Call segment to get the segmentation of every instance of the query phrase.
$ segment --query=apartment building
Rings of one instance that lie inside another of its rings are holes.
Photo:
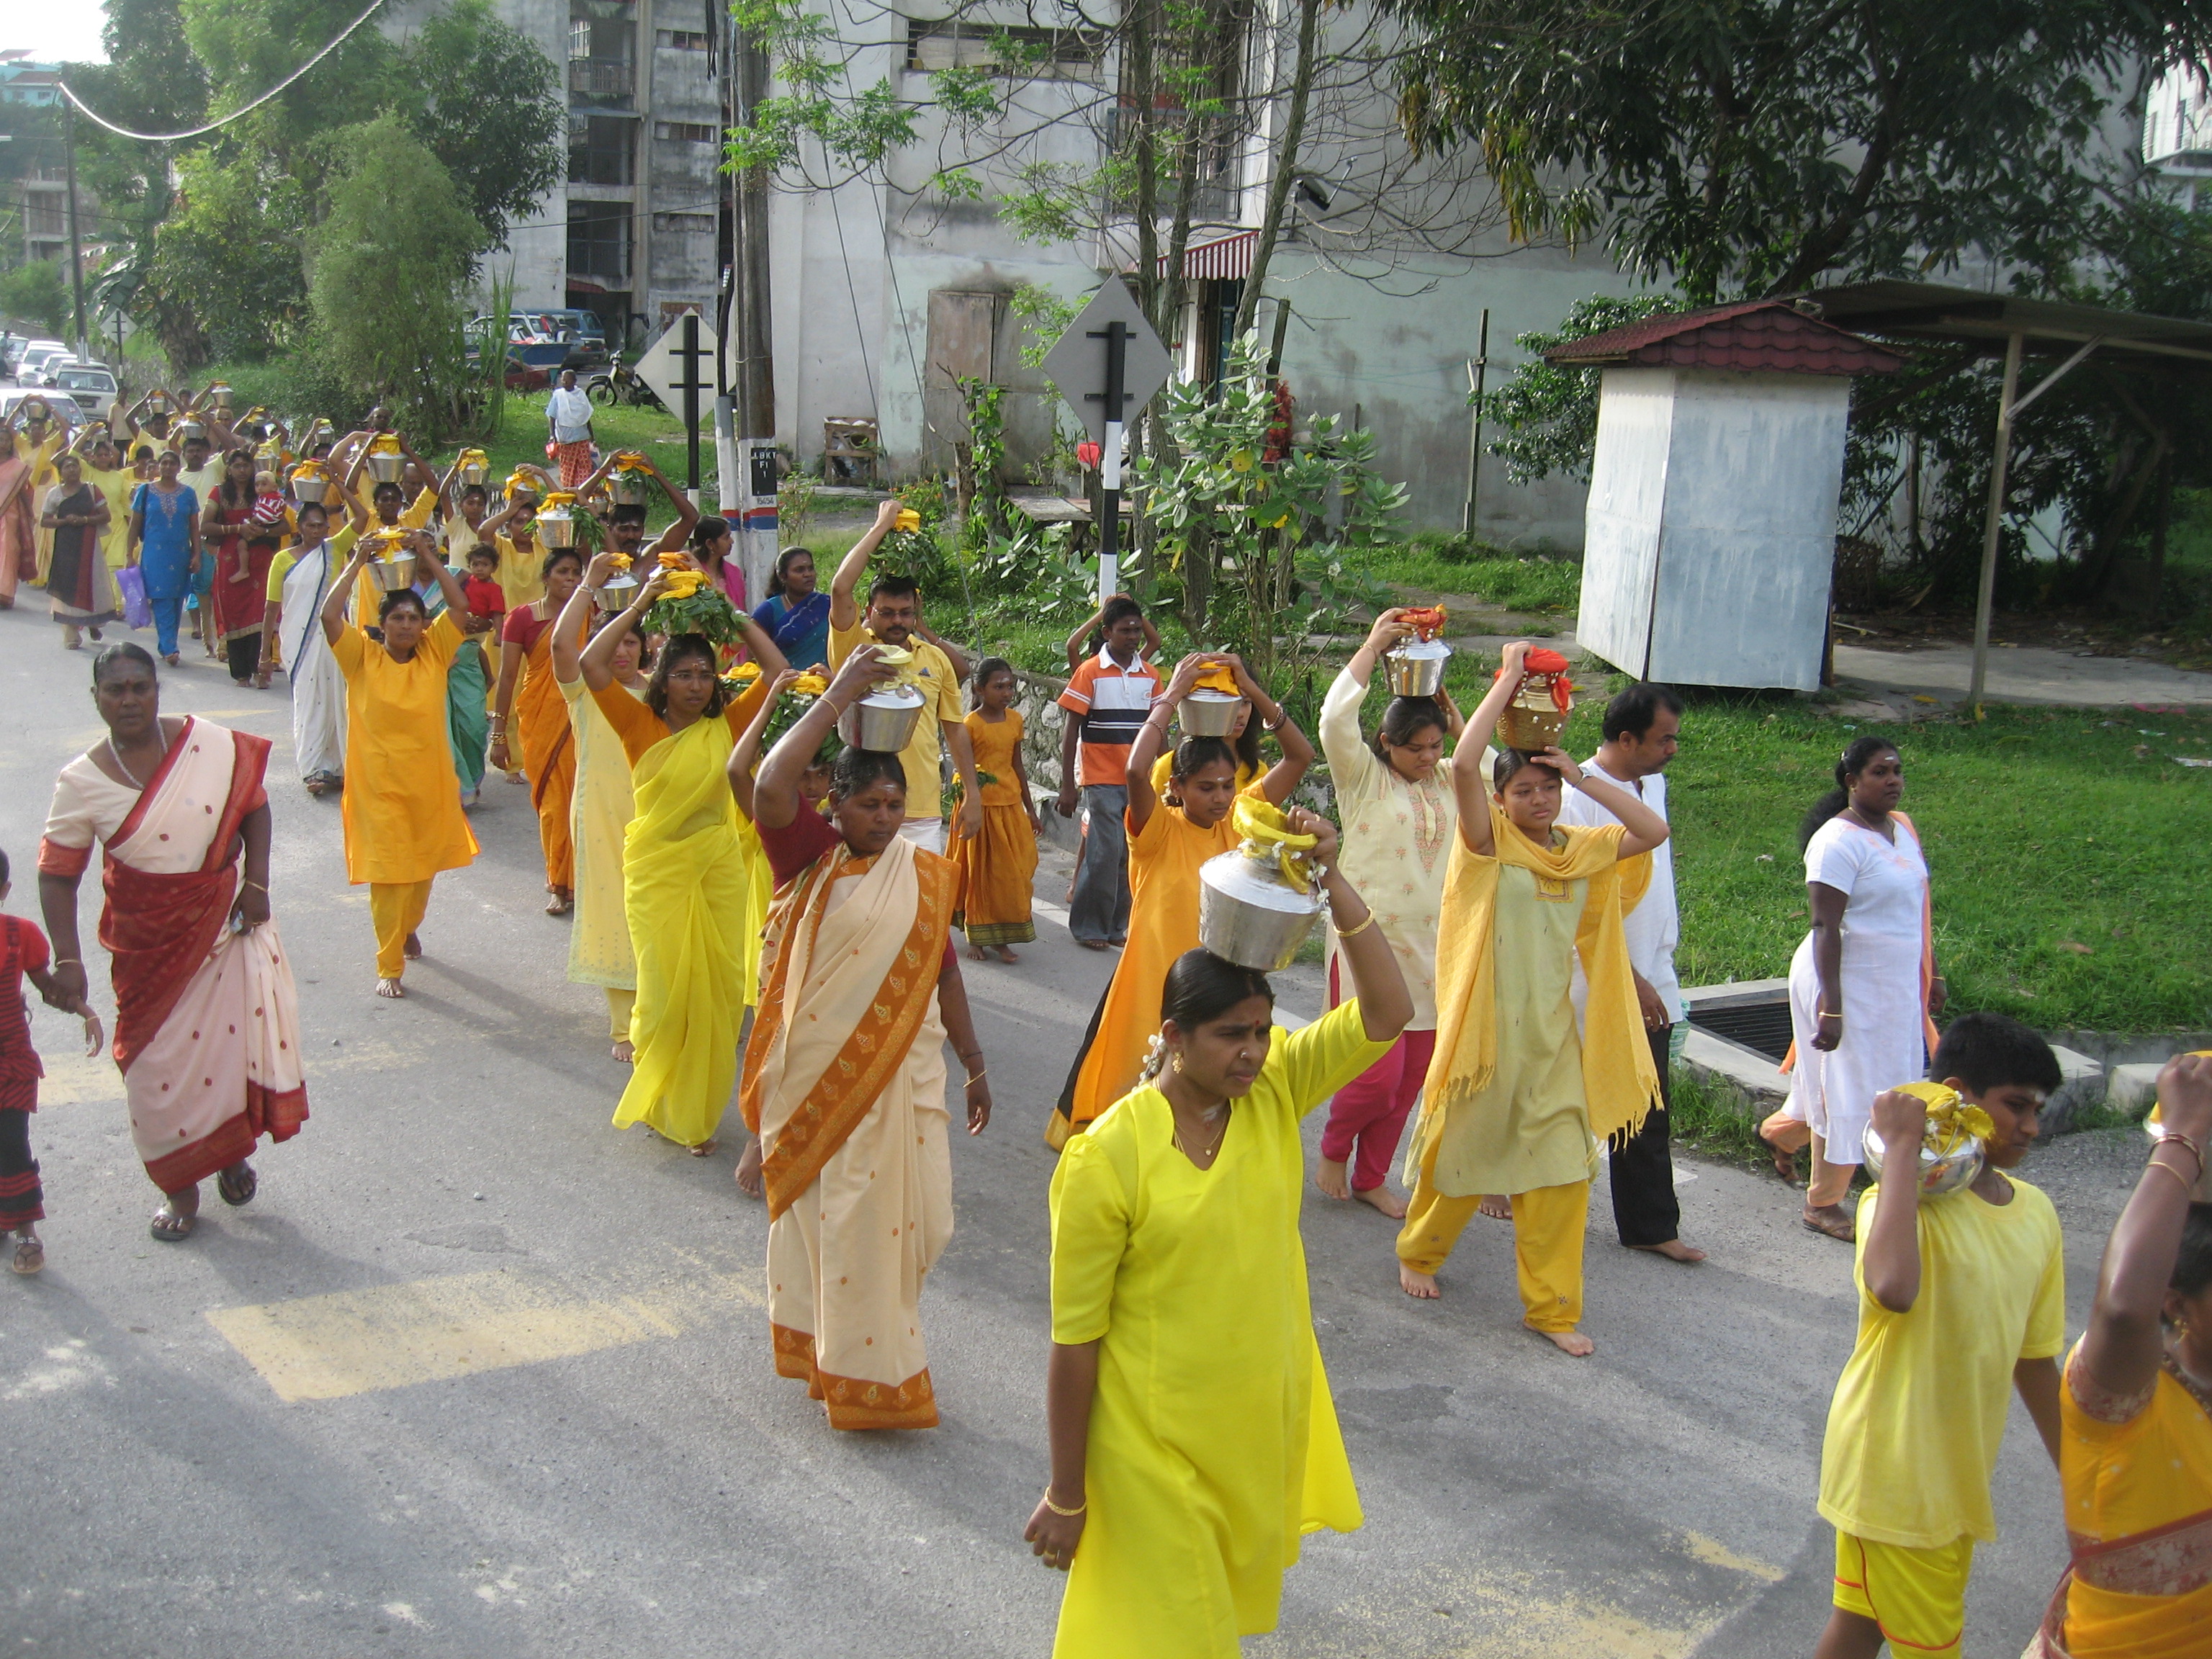
[[[599,315],[611,343],[638,346],[687,309],[714,316],[720,270],[716,205],[721,115],[716,69],[720,16],[708,0],[494,0],[496,15],[537,43],[559,69],[568,114],[567,176],[524,222],[508,227],[508,250],[488,263],[491,275],[513,275],[516,309],[583,308]],[[414,25],[430,7],[417,0],[386,18],[385,26],[397,33]]]

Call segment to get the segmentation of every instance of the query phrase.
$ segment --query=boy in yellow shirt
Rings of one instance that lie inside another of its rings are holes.
[[[1819,1510],[1838,1530],[1833,1609],[1814,1659],[1874,1659],[1886,1639],[1894,1652],[1948,1659],[1959,1654],[1974,1544],[1996,1536],[1990,1486],[2008,1409],[2008,1391],[2018,1390],[2056,1466],[2060,1445],[2059,1369],[2065,1334],[2062,1234],[2054,1208],[2041,1190],[2009,1176],[2035,1139],[2040,1107],[2063,1079],[2054,1054],[2037,1033],[2003,1016],[1977,1012],[1957,1020],[1941,1039],[1929,1072],[1982,1110],[1993,1125],[1980,1174],[1964,1189],[1923,1201],[1913,1170],[1929,1107],[1919,1096],[1892,1089],[1874,1101],[1873,1124],[1888,1153],[1884,1179],[1860,1201],[1856,1273],[1861,1296],[1857,1341],[1835,1389],[1824,1439]]]

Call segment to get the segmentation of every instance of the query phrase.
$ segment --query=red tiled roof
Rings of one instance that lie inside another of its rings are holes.
[[[1757,300],[1686,313],[1656,315],[1554,348],[1545,354],[1547,362],[1563,365],[1624,365],[1746,370],[1837,376],[1893,373],[1905,362],[1902,355],[1799,311],[1784,301]]]

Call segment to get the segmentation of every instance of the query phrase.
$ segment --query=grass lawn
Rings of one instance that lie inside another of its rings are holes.
[[[681,420],[659,410],[620,405],[594,410],[594,439],[604,453],[618,449],[637,449],[652,459],[680,492],[685,483],[687,453]],[[484,447],[495,478],[502,480],[521,462],[546,466],[546,392],[507,395],[500,435]],[[712,433],[702,432],[701,459],[702,511],[714,512],[718,497]],[[650,526],[656,532],[673,519],[665,502],[648,507]],[[443,469],[459,447],[450,446],[435,456],[424,456]]]
[[[1582,571],[1579,563],[1553,556],[1516,558],[1478,543],[1471,547],[1457,540],[1424,537],[1413,541],[1353,556],[1350,562],[1380,580],[1420,597],[1445,593],[1471,595],[1490,605],[1530,614],[1571,613],[1578,606]]]
[[[1908,769],[1905,808],[1923,834],[1931,869],[1936,951],[1954,1011],[2001,1010],[2039,1028],[2139,1032],[2212,1027],[2212,908],[2206,906],[2204,827],[2212,822],[2212,771],[2178,766],[2169,756],[2212,754],[2212,716],[1994,708],[1982,723],[1925,723],[1894,732]],[[1711,696],[1693,701],[1669,782],[1683,926],[1677,964],[1685,984],[1781,976],[1808,922],[1797,822],[1831,781],[1830,770],[1846,742],[1873,725],[1851,725],[1791,701]],[[1579,757],[1597,745],[1598,702],[1577,711],[1568,745]]]

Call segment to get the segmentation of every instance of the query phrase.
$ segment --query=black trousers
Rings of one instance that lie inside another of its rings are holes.
[[[1671,1162],[1668,1084],[1671,1028],[1671,1024],[1647,1031],[1661,1085],[1662,1103],[1651,1110],[1636,1135],[1614,1138],[1609,1146],[1611,1195],[1618,1236],[1623,1246],[1639,1247],[1667,1243],[1679,1237],[1680,1209],[1674,1188]]]
[[[261,653],[262,635],[258,630],[251,634],[233,636],[224,642],[229,671],[234,680],[250,679],[257,671]]]
[[[32,1155],[27,1132],[30,1111],[0,1107],[0,1231],[9,1231],[44,1218],[39,1164]]]

